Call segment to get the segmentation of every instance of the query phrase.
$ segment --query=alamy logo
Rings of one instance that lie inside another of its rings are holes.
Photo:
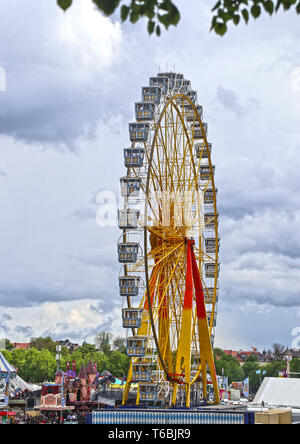
[[[5,92],[6,90],[6,73],[5,69],[0,66],[0,92]]]

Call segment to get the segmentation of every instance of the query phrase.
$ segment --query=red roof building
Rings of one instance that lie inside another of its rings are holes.
[[[30,343],[20,343],[12,342],[13,350],[20,349],[25,349],[25,350],[30,348]]]

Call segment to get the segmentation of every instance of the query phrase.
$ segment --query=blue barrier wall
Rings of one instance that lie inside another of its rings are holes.
[[[92,412],[92,424],[188,424],[250,424],[254,423],[253,414],[248,412],[235,412],[205,411],[167,410],[157,410],[153,409],[143,410],[132,409],[116,410],[102,409],[104,410],[97,410]]]

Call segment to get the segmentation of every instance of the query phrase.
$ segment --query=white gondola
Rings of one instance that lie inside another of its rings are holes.
[[[133,363],[132,368],[133,366],[133,381],[136,382],[151,381],[152,371],[152,364],[150,363]]]
[[[139,122],[129,123],[129,131],[130,141],[133,142],[147,142],[149,134],[149,125],[146,123]]]
[[[215,253],[217,248],[219,250],[220,243],[220,239],[219,238],[217,243],[215,237],[205,238],[205,247],[206,253]]]
[[[200,168],[200,180],[205,181],[210,180],[213,173],[214,176],[215,172],[215,166],[212,166],[212,172],[211,174],[210,166],[208,165],[201,165]]]
[[[196,103],[197,99],[197,92],[193,90],[189,90],[189,92],[188,90],[186,94],[187,96],[188,97],[189,97],[193,103]]]
[[[199,124],[198,124],[194,126],[194,139],[203,139],[204,137],[204,136],[201,125]],[[208,123],[203,123],[203,125],[205,136],[207,136]]]
[[[180,93],[182,93],[187,95],[187,94],[191,89],[191,81],[187,79],[184,79],[182,83],[182,85],[180,89]]]
[[[142,121],[144,120],[149,121],[154,119],[155,104],[151,102],[139,102],[135,104],[135,110],[136,120],[138,121]]]
[[[208,278],[214,278],[215,276],[215,271],[216,267],[215,262],[208,262],[206,263],[205,264],[205,277]],[[217,270],[217,277],[219,277],[219,270],[220,266],[218,263]]]
[[[205,191],[204,196],[204,203],[207,204],[213,204],[214,202],[214,198],[213,189],[211,188],[209,188]],[[218,189],[215,189],[215,193],[217,194]]]
[[[208,158],[208,154],[206,146],[204,142],[202,143],[195,144],[195,149],[196,157],[199,159],[206,159]],[[208,146],[210,155],[211,155],[212,149],[212,144],[208,142]]]
[[[215,227],[215,213],[211,212],[206,212],[208,213],[204,213],[204,220],[205,228],[210,229]],[[218,217],[219,215],[217,213],[217,224],[218,222]]]
[[[169,88],[172,89],[173,89],[175,85],[176,73],[172,72],[169,72],[165,73],[158,73],[157,77],[164,77],[168,78],[169,82]]]
[[[119,229],[136,229],[138,225],[138,219],[140,215],[140,211],[139,210],[129,209],[118,210]]]
[[[132,308],[126,308],[122,309],[122,322],[123,328],[135,328],[139,329],[141,327],[142,323],[142,314],[143,310],[139,308],[134,308],[130,307]]]
[[[177,73],[176,75],[175,82],[175,87],[176,89],[180,89],[183,83],[184,79],[184,75],[182,74]]]
[[[210,327],[211,322],[212,314],[211,312],[207,312],[207,318],[208,324]],[[214,313],[214,316],[212,326],[215,327],[216,327],[216,313]]]
[[[123,243],[119,243],[118,246],[118,259],[120,263],[135,263],[137,260],[139,248],[139,243],[129,242],[125,242]]]
[[[151,87],[143,87],[142,90],[142,101],[145,102],[152,102],[158,104],[160,103],[161,95],[161,88],[159,87],[153,86]]]
[[[122,198],[123,197],[138,197],[140,193],[141,185],[141,179],[137,177],[124,177],[120,179],[121,191]]]
[[[140,280],[141,280],[139,276],[123,276],[119,277],[119,282],[120,296],[129,297],[127,296],[134,297],[132,296],[137,296],[139,292],[139,286]]]
[[[126,341],[127,345],[127,356],[132,357],[144,357],[146,353],[146,349],[148,340],[148,337],[144,336],[136,336],[132,337],[128,337]]]
[[[214,295],[215,297],[215,302],[218,302],[219,290],[217,287],[216,292],[216,297],[215,295],[215,291],[214,287],[209,287],[204,289],[205,302],[206,304],[210,304],[214,303]]]
[[[162,94],[166,94],[168,89],[168,85],[169,81],[167,77],[158,76],[156,77],[151,77],[150,80],[150,86],[155,86],[161,88],[161,90]]]
[[[133,167],[137,167],[139,168],[143,166],[145,153],[145,149],[143,148],[125,148],[124,151],[124,162],[126,167],[128,168]]]
[[[149,383],[140,383],[139,386],[140,400],[143,402],[155,402],[158,398],[158,386],[156,383],[152,383],[148,382]]]
[[[196,108],[201,119],[202,121],[203,117],[203,106],[201,105],[197,105]]]

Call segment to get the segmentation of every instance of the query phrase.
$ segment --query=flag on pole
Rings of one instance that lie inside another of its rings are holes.
[[[249,396],[249,377],[247,377],[243,382],[243,392],[245,397],[248,398]]]

